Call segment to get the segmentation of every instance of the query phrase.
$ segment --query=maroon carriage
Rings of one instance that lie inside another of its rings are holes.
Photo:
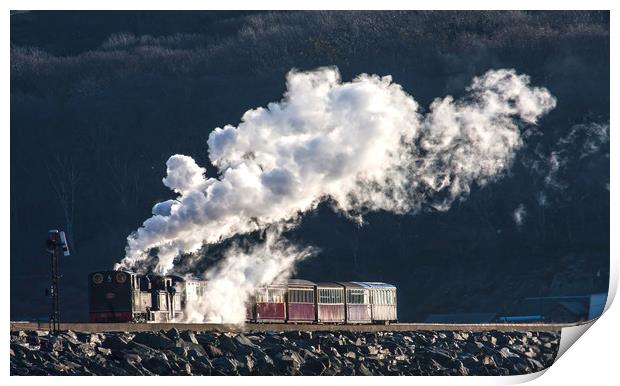
[[[319,283],[316,285],[317,297],[317,323],[345,323],[344,287],[337,283]]]
[[[254,296],[255,302],[253,305],[254,316],[254,320],[258,322],[286,322],[286,306],[285,301],[286,289],[286,285],[275,284],[259,288]]]
[[[345,293],[346,307],[345,305],[346,319],[347,323],[353,323],[358,324],[367,323],[371,323],[372,321],[370,298],[370,293],[368,288],[356,282],[340,282],[339,284],[343,285],[345,289]]]
[[[295,323],[296,322],[313,322],[315,319],[315,295],[314,288],[316,284],[306,280],[292,279],[288,281],[287,304],[287,321]]]

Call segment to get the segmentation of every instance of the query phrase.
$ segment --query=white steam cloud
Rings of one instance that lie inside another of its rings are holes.
[[[204,273],[204,277],[207,281],[206,292],[208,296],[201,297],[195,302],[187,304],[185,318],[187,322],[237,323],[243,323],[245,319],[245,302],[254,292],[257,287],[266,285],[276,282],[282,282],[294,272],[295,263],[304,259],[314,253],[314,248],[299,248],[284,241],[280,236],[282,229],[268,230],[264,243],[254,246],[248,251],[236,246],[227,250],[224,257],[218,266]]]
[[[500,176],[512,163],[515,152],[523,145],[518,123],[535,124],[538,118],[555,107],[556,100],[546,89],[529,86],[529,77],[506,69],[494,70],[474,79],[464,99],[456,100],[450,96],[433,101],[427,114],[422,115],[416,101],[388,76],[360,75],[351,82],[342,82],[337,68],[323,68],[308,72],[291,71],[287,76],[287,90],[280,102],[245,112],[238,127],[230,125],[215,129],[208,138],[210,160],[220,171],[219,178],[206,178],[204,170],[189,156],[175,155],[167,161],[167,175],[162,182],[177,194],[176,199],[157,204],[143,226],[129,236],[125,259],[116,267],[133,269],[157,254],[156,271],[164,273],[174,269],[175,257],[196,252],[205,244],[212,244],[235,235],[265,229],[271,225],[293,221],[326,199],[333,203],[334,209],[348,216],[360,218],[367,211],[385,210],[396,213],[412,213],[426,206],[446,211],[454,201],[466,196],[473,184],[484,185]],[[244,298],[219,304],[227,289],[244,287],[241,298],[255,285],[272,281],[292,270],[294,262],[310,254],[272,240],[248,254],[233,249],[217,267],[204,274],[212,281],[208,303],[197,308],[204,319],[226,322],[240,320]],[[220,311],[224,305],[233,303],[232,310]]]

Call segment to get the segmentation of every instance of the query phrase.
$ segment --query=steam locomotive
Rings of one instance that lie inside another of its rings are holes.
[[[390,284],[375,282],[329,282],[315,283],[307,280],[293,279],[283,283],[279,283],[258,288],[246,304],[246,321],[256,323],[310,323],[355,324],[378,323],[387,324],[397,321],[397,308],[396,287]],[[89,321],[96,323],[125,322],[170,322],[182,320],[185,314],[186,305],[198,300],[206,294],[207,281],[186,279],[178,276],[143,275],[125,271],[100,271],[89,274]]]

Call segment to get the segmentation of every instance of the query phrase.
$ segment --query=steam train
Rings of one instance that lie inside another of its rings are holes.
[[[286,282],[259,287],[246,303],[246,321],[256,323],[286,323],[365,324],[376,323],[387,324],[397,321],[397,306],[396,287],[389,284],[374,282],[327,282],[315,283],[307,280],[293,279]],[[207,281],[199,280],[191,280],[172,275],[164,276],[138,274],[126,271],[100,271],[89,274],[89,321],[96,323],[127,322],[170,322],[184,320],[186,305],[199,300],[206,295]]]

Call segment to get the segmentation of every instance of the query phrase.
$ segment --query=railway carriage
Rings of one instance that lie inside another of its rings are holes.
[[[313,322],[316,318],[315,295],[315,288],[316,284],[306,280],[294,279],[287,282],[287,321],[295,323],[304,322]]]
[[[337,283],[326,283],[317,283],[315,293],[317,305],[317,315],[316,322],[321,323],[343,323],[346,321],[345,308],[344,286]]]
[[[275,284],[273,285],[265,286],[258,289],[254,295],[255,301],[253,305],[254,312],[253,319],[256,322],[286,322],[286,305],[285,301],[287,288],[286,284]]]
[[[344,285],[345,291],[345,297],[346,305],[345,310],[347,323],[359,324],[368,323],[372,323],[372,318],[370,296],[370,291],[367,287],[354,282],[342,282],[338,284]]]
[[[386,324],[397,321],[397,310],[396,287],[390,284],[378,282],[354,282],[368,289],[370,294],[371,312],[373,322],[378,323],[382,322]]]

